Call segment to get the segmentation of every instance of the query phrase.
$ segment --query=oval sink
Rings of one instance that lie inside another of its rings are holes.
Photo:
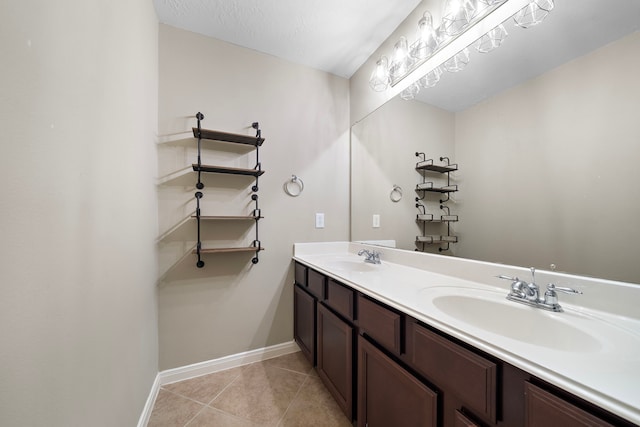
[[[499,298],[494,292],[488,292],[469,288],[466,292],[458,290],[453,294],[435,296],[431,301],[434,307],[444,314],[477,328],[515,340],[534,345],[541,346],[556,350],[575,352],[596,352],[602,348],[602,344],[598,339],[582,329],[574,326],[570,322],[572,317],[566,313],[552,313],[506,300],[502,294]],[[462,292],[472,294],[466,296]]]

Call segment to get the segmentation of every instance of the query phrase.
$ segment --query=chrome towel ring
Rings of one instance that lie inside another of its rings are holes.
[[[390,193],[390,197],[391,201],[396,203],[400,201],[401,200],[403,195],[401,187],[397,185],[393,185],[393,187]]]
[[[283,184],[283,188],[286,194],[292,197],[296,197],[300,195],[304,189],[304,184],[301,178],[293,174],[291,178]]]

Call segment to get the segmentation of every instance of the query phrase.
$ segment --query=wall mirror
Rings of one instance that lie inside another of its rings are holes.
[[[351,239],[355,241],[394,242],[397,248],[436,253],[547,270],[554,267],[560,271],[640,284],[640,117],[640,3],[636,0],[557,0],[554,9],[540,25],[525,30],[505,21],[508,37],[498,49],[484,55],[472,49],[469,65],[459,73],[444,73],[435,88],[422,89],[413,101],[393,98],[352,126]],[[442,209],[442,194],[426,194],[422,201],[428,214],[458,214],[458,222],[423,224],[417,221],[416,186],[425,177],[436,185],[443,184],[444,174],[416,172],[417,151],[439,164],[441,156],[458,165],[450,180],[459,187]],[[459,242],[449,245],[416,245],[416,236],[447,234],[447,226]]]

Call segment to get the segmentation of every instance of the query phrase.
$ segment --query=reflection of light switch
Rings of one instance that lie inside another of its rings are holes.
[[[315,228],[324,228],[324,213],[316,213],[315,216]]]
[[[379,228],[380,226],[380,215],[378,214],[373,214],[373,219],[372,224],[373,228]]]

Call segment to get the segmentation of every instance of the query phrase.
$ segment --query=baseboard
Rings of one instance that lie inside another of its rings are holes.
[[[160,381],[160,386],[220,371],[264,360],[299,351],[299,348],[295,341],[291,341],[271,346],[249,351],[181,367],[166,370],[159,373]]]
[[[146,402],[142,413],[140,417],[138,422],[137,427],[146,427],[149,421],[158,393],[160,389],[160,372],[156,376]]]
[[[154,404],[161,386],[172,383],[248,364],[296,352],[300,350],[295,341],[288,342],[219,358],[159,372],[156,377],[139,420],[137,427],[146,427],[150,418]]]

